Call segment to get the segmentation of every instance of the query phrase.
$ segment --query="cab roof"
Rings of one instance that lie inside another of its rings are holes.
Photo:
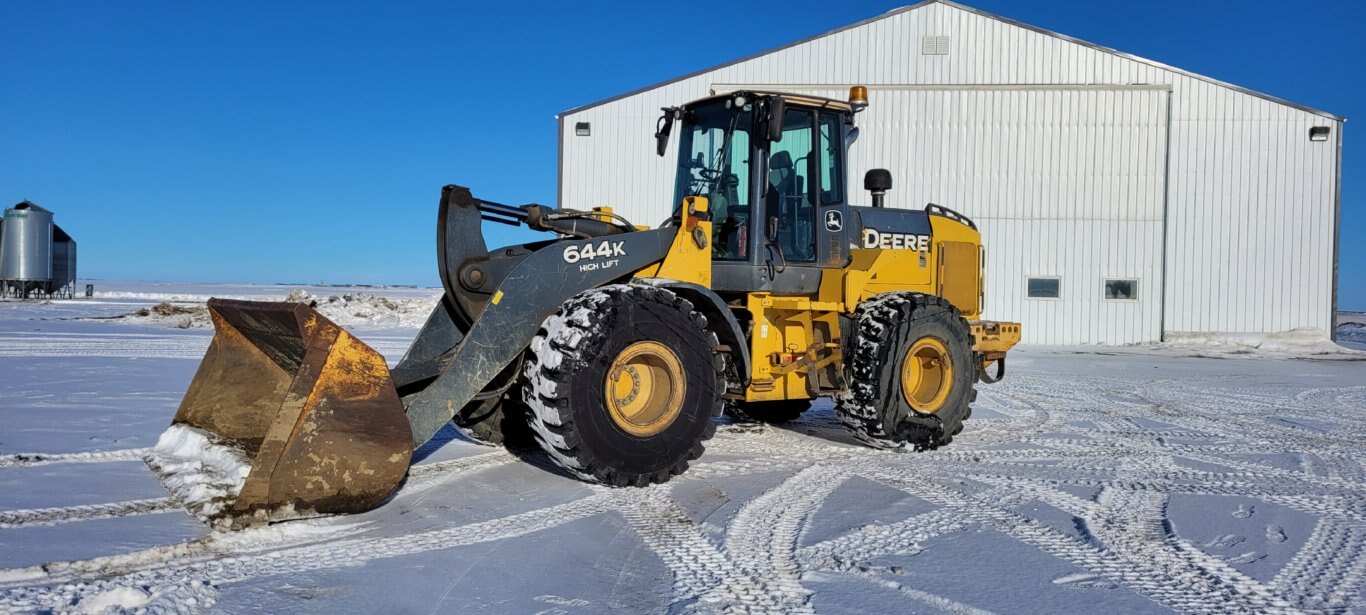
[[[819,108],[828,108],[848,113],[854,113],[854,108],[847,101],[807,95],[773,91],[749,90],[738,90],[710,96],[694,100],[684,104],[683,109],[715,101],[723,100],[739,94],[758,97],[780,97],[788,104]]]

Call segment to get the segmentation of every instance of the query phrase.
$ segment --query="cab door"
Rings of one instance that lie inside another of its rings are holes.
[[[818,243],[816,230],[819,187],[815,186],[816,148],[815,114],[811,109],[789,108],[784,113],[782,139],[769,145],[767,183],[762,184],[767,225],[770,256],[778,261],[779,268],[811,266],[817,262]],[[776,230],[776,237],[771,235]]]
[[[823,269],[842,267],[847,263],[844,145],[845,126],[842,114],[808,107],[790,106],[784,111],[781,139],[771,142],[754,138],[750,160],[750,197],[747,259],[739,262],[715,260],[713,266],[713,284],[717,290],[749,292],[764,291],[787,295],[813,294],[818,291]]]
[[[817,147],[812,174],[816,181],[817,224],[816,228],[819,265],[824,268],[844,268],[850,259],[848,233],[855,233],[857,229],[846,230],[847,214],[847,178],[845,162],[848,126],[844,114],[821,110],[817,115]]]
[[[818,290],[823,269],[844,267],[849,257],[845,239],[844,152],[843,119],[841,114],[815,109],[791,107],[785,111],[783,134],[781,140],[769,144],[767,155],[769,166],[764,205],[769,231],[776,225],[777,233],[766,253],[773,275],[771,291],[778,294],[813,294]]]

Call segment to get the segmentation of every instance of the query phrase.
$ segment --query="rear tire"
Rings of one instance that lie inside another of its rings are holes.
[[[512,451],[537,446],[527,425],[528,412],[520,398],[520,387],[513,390],[485,400],[472,400],[453,420],[454,427],[461,435],[481,445],[494,446],[504,446]]]
[[[861,304],[856,313],[857,332],[846,369],[850,388],[837,399],[836,414],[857,439],[879,448],[911,447],[917,450],[933,449],[952,441],[952,437],[961,431],[963,421],[970,415],[976,377],[969,324],[955,307],[941,297],[907,292],[881,294]]]
[[[556,463],[580,478],[613,486],[640,486],[664,482],[688,469],[688,462],[703,454],[703,442],[716,432],[712,419],[720,414],[723,377],[717,337],[706,329],[706,319],[686,300],[666,289],[641,285],[612,285],[586,291],[565,302],[544,324],[532,342],[524,370],[524,399],[530,411],[529,423],[537,441]]]
[[[811,400],[779,400],[760,402],[732,402],[727,405],[728,411],[735,420],[742,422],[760,422],[772,424],[782,424],[796,420],[811,407]]]
[[[466,404],[453,418],[452,423],[461,435],[479,444],[490,446],[505,446],[510,449],[517,450],[537,446],[527,425],[528,412],[521,399],[521,379],[522,359],[515,360],[496,377],[490,389],[482,393],[483,399],[477,397]]]

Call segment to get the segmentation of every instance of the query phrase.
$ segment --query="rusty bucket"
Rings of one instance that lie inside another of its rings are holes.
[[[413,449],[411,430],[383,356],[305,304],[282,302],[259,302],[213,299],[207,302],[216,333],[172,423],[206,431],[214,441],[238,449],[251,466],[236,498],[224,504],[221,515],[237,520],[298,518],[323,514],[360,512],[374,508],[393,493],[406,475]]]

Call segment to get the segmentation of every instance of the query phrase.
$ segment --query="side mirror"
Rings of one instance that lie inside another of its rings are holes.
[[[672,108],[663,108],[664,113],[657,122],[657,130],[655,134],[657,155],[663,157],[666,152],[674,120],[676,109]]]
[[[848,148],[856,142],[859,136],[859,127],[852,127],[846,132],[845,143],[845,147]]]
[[[782,136],[783,120],[785,113],[785,99],[776,96],[768,98],[767,131],[767,137],[770,142],[775,142],[780,141]]]

